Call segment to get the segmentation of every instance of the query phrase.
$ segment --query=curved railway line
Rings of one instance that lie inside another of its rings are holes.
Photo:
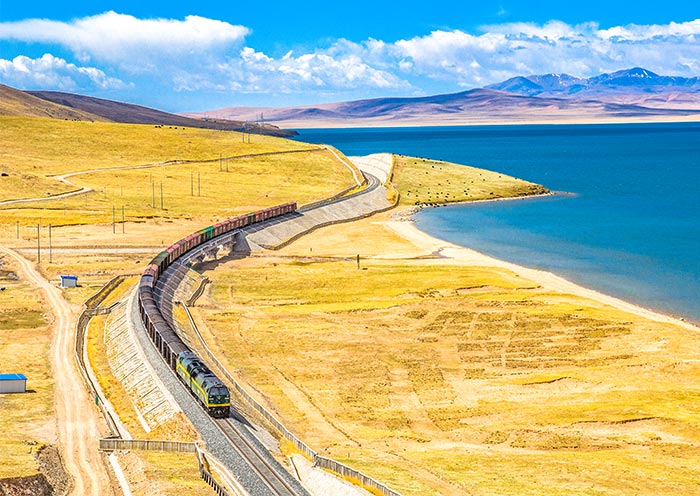
[[[178,326],[173,316],[176,291],[190,269],[190,264],[196,260],[202,261],[207,256],[214,256],[222,245],[227,246],[233,251],[234,244],[244,238],[262,230],[279,228],[289,222],[297,222],[300,218],[307,221],[302,227],[298,226],[293,238],[324,225],[351,220],[373,214],[383,208],[377,208],[376,197],[381,197],[384,210],[387,202],[385,196],[376,191],[381,185],[380,180],[370,174],[365,174],[366,182],[363,190],[338,198],[328,199],[297,209],[294,202],[230,219],[192,234],[175,243],[156,256],[142,275],[138,293],[140,315],[149,338],[168,367],[172,370],[179,361],[183,351],[192,348],[177,334]],[[253,475],[264,485],[264,489],[259,488],[250,494],[295,495],[308,495],[306,490],[277,462],[252,432],[250,424],[235,418],[211,419],[218,430],[217,443],[223,438],[246,464],[249,477]],[[341,472],[350,471],[372,482],[375,488],[381,488],[383,494],[399,494],[341,464],[336,464]],[[343,202],[349,202],[336,210],[332,206]],[[211,414],[211,408],[205,408],[200,400],[199,406]]]

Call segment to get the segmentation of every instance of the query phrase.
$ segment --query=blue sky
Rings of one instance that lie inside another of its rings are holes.
[[[46,89],[75,92],[147,105],[172,111],[204,110],[230,106],[281,106],[387,96],[422,95],[458,91],[498,82],[514,75],[564,72],[583,77],[639,65],[662,74],[700,76],[700,10],[694,2],[621,2],[605,1],[569,2],[542,0],[395,2],[357,0],[349,2],[311,1],[224,2],[198,1],[143,2],[127,1],[20,2],[0,0],[0,82],[23,89]]]

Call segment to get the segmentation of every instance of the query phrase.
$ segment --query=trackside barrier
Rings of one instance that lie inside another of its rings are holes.
[[[209,465],[206,459],[204,452],[203,453],[195,443],[195,450],[197,457],[200,476],[203,480],[213,488],[217,495],[222,496],[229,496],[228,492],[214,477],[208,469]]]
[[[195,443],[157,440],[128,440],[116,438],[104,438],[99,440],[99,451],[118,451],[139,450],[156,451],[176,453],[191,453],[196,454],[200,477],[213,488],[217,495],[222,496],[229,496],[228,492],[215,478],[209,470],[209,465],[206,459],[206,455]]]
[[[358,480],[364,487],[369,487],[379,492],[383,495],[390,496],[402,496],[398,492],[391,489],[368,476],[354,469],[332,459],[326,458],[321,456],[317,456],[314,461],[314,465],[318,467],[323,468],[347,478]]]
[[[288,441],[298,450],[313,462],[314,466],[326,469],[342,476],[360,481],[363,486],[371,488],[386,496],[403,496],[398,492],[393,490],[367,475],[332,459],[321,456],[284,426],[279,420],[247,392],[239,382],[235,379],[212,353],[201,335],[186,305],[181,304],[185,311],[192,327],[208,359],[215,363],[218,368],[239,394],[248,404],[264,418]]]
[[[75,356],[81,376],[91,396],[95,398],[98,406],[106,422],[111,433],[115,435],[120,435],[119,428],[111,413],[105,404],[105,398],[100,397],[98,391],[101,391],[93,381],[93,378],[88,371],[86,361],[84,356],[85,338],[87,327],[92,317],[96,315],[109,313],[114,305],[107,308],[100,308],[99,306],[122,281],[133,276],[129,275],[119,275],[113,278],[94,295],[85,302],[83,310],[78,319],[76,327]]]
[[[197,453],[197,448],[195,443],[187,442],[167,441],[159,440],[137,440],[133,439],[129,440],[116,438],[104,438],[99,440],[99,449],[103,451],[128,450],[140,450],[187,453]]]
[[[94,295],[84,302],[84,307],[87,309],[93,309],[99,306],[119,284],[127,278],[134,276],[138,274],[129,275],[123,274],[122,275],[118,275],[113,278],[107,283]]]

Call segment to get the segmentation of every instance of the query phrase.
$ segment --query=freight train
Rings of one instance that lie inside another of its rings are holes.
[[[172,263],[187,252],[220,235],[266,220],[295,212],[297,208],[297,203],[287,203],[223,221],[191,234],[170,246],[154,257],[143,273],[140,279],[138,294],[139,309],[144,326],[151,340],[165,361],[209,414],[215,417],[228,417],[230,410],[230,397],[229,390],[217,376],[184,343],[163,316],[156,302],[154,289],[159,278]]]

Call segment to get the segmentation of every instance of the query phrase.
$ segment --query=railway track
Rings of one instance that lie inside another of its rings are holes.
[[[220,438],[227,446],[227,451],[241,459],[245,465],[243,471],[247,474],[246,479],[257,479],[249,485],[243,484],[253,495],[294,496],[308,495],[307,491],[291,476],[243,424],[239,424],[234,418],[216,419],[209,418],[213,425],[221,434]],[[153,297],[162,317],[177,334],[179,328],[173,317],[173,306],[175,302],[177,289],[189,270],[190,261],[220,243],[220,239],[215,238],[183,254],[166,269],[162,273],[153,287]],[[303,208],[299,211],[270,219],[265,222],[244,227],[241,230],[247,234],[279,224],[314,210],[322,208],[370,193],[381,186],[380,181],[374,176],[367,174],[368,184],[363,190],[341,198],[323,201]],[[201,405],[197,404],[202,411]]]
[[[295,487],[288,483],[286,479],[278,473],[278,467],[275,467],[265,456],[261,455],[256,447],[240,429],[232,419],[229,418],[225,419],[216,419],[215,423],[224,435],[239,454],[243,458],[269,489],[274,496],[295,496],[299,494],[298,490]]]

